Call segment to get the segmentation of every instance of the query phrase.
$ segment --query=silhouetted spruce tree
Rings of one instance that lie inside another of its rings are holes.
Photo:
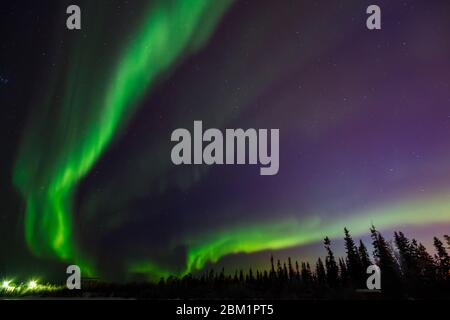
[[[271,263],[270,278],[273,279],[274,279],[276,274],[275,270],[274,261],[273,255],[271,255],[271,259],[270,257]]]
[[[338,275],[339,273],[337,264],[334,255],[333,251],[331,249],[331,242],[330,240],[327,236],[324,240],[324,246],[327,252],[327,254],[325,262],[327,278],[327,282],[330,287],[336,287],[338,283]]]
[[[282,279],[283,277],[283,271],[282,267],[281,262],[278,258],[277,263],[277,277],[278,279]]]
[[[295,278],[295,274],[292,264],[291,257],[288,257],[288,275],[290,280],[293,280]]]
[[[401,232],[394,232],[394,240],[397,247],[399,253],[399,257],[400,267],[403,277],[405,281],[409,286],[414,285],[417,279],[418,275],[418,264],[417,257],[416,248],[414,244],[410,243],[409,239]]]
[[[436,257],[438,269],[438,273],[441,279],[447,280],[449,278],[450,262],[449,254],[447,252],[441,240],[436,237],[434,237],[434,246],[436,250],[437,254]]]
[[[346,263],[343,258],[339,258],[339,270],[340,280],[342,284],[342,285],[347,286],[350,281],[350,278],[348,270]]]
[[[221,270],[220,276],[219,277],[220,281],[224,281],[225,279],[225,271],[223,267]]]
[[[312,275],[310,269],[305,262],[302,262],[301,265],[301,277],[303,282],[305,286],[309,286],[311,284],[312,280]]]
[[[289,278],[288,275],[289,273],[287,269],[286,262],[284,262],[283,265],[283,280],[287,280]]]
[[[362,269],[363,273],[365,273],[367,269],[372,263],[371,261],[366,247],[362,241],[361,239],[359,243],[358,251],[360,258]]]
[[[324,265],[321,258],[319,257],[316,264],[316,274],[317,282],[321,285],[325,284],[326,282],[326,273]]]
[[[423,244],[419,243],[417,251],[418,257],[418,264],[419,274],[421,282],[427,285],[433,284],[436,279],[436,273],[437,269],[435,263],[432,256],[428,252]]]
[[[308,273],[311,280],[314,280],[314,275],[313,273],[310,265],[308,261],[306,264],[307,273]]]
[[[296,277],[297,281],[300,281],[300,271],[298,261],[295,262],[296,268]]]
[[[248,282],[253,282],[254,278],[253,271],[251,267],[249,270],[248,279],[247,283]]]
[[[269,278],[268,274],[266,270],[265,269],[263,275],[263,279],[266,283],[267,282]]]
[[[306,276],[305,278],[307,272],[306,268],[306,264],[305,262],[301,262],[301,269],[300,271],[302,280],[305,281],[306,279],[305,280]]]
[[[401,281],[399,267],[395,259],[391,248],[384,238],[376,229],[373,225],[370,230],[373,242],[374,254],[375,260],[381,271],[381,282],[383,291],[389,294],[399,294],[401,290]]]
[[[419,245],[416,239],[413,238],[410,243],[411,253],[413,257],[413,258],[416,262],[417,268],[417,272],[419,272],[418,262],[419,260]]]
[[[450,250],[450,236],[448,235],[444,235],[444,238],[447,243],[448,247],[447,245],[447,250]]]
[[[344,233],[345,235],[344,240],[347,257],[347,266],[351,281],[352,281],[353,285],[357,287],[361,287],[365,281],[364,282],[362,267],[360,257],[356,246],[352,238],[348,229],[344,227]]]

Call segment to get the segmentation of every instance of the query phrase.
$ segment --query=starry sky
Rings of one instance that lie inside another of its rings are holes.
[[[0,70],[2,164],[0,170],[0,270],[6,273],[38,273],[48,278],[63,277],[67,264],[78,263],[85,274],[116,280],[181,275],[211,266],[224,266],[228,269],[266,265],[270,254],[306,259],[324,255],[321,239],[331,237],[338,253],[342,253],[342,231],[346,225],[355,237],[366,240],[371,223],[388,235],[397,228],[425,243],[450,230],[450,2],[443,0],[376,1],[382,9],[382,30],[370,31],[366,29],[366,9],[373,1],[330,1],[182,0],[160,1],[139,0],[57,1],[18,1],[1,4],[2,62]],[[280,128],[280,170],[277,176],[260,176],[256,166],[174,166],[170,160],[172,130],[179,128],[192,129],[194,120],[201,120],[206,128]],[[65,27],[67,5],[75,3],[82,8],[82,31],[68,31]]]

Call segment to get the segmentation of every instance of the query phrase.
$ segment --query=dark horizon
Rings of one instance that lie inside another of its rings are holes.
[[[60,297],[74,298],[81,297],[101,298],[174,299],[259,299],[274,300],[293,299],[297,300],[324,299],[378,300],[383,299],[417,299],[450,298],[450,235],[444,235],[442,240],[437,237],[433,239],[435,254],[427,252],[423,244],[406,236],[400,231],[395,232],[393,241],[388,241],[373,225],[370,230],[371,243],[373,250],[361,241],[355,241],[348,229],[344,229],[344,237],[346,256],[340,257],[335,255],[332,242],[327,236],[323,242],[326,255],[323,259],[319,257],[314,264],[289,257],[283,261],[271,255],[270,260],[270,267],[264,270],[250,267],[248,270],[238,269],[230,273],[223,268],[219,270],[209,269],[192,274],[174,275],[159,279],[133,279],[124,283],[110,282],[94,277],[83,277],[80,290],[68,290],[65,283],[44,282],[40,279],[35,278],[36,288],[31,290],[29,282],[18,282],[17,279],[3,280],[0,296],[7,297],[39,297],[43,298]],[[374,274],[373,266],[377,266],[380,277],[376,281],[371,278]]]

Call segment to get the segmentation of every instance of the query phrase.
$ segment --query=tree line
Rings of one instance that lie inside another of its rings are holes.
[[[426,247],[415,239],[410,239],[401,231],[394,232],[393,239],[387,240],[373,225],[370,229],[371,250],[360,240],[356,243],[348,229],[344,228],[344,238],[345,254],[342,258],[335,255],[331,241],[327,236],[323,241],[324,249],[324,258],[318,258],[312,265],[310,262],[294,260],[289,257],[285,262],[271,256],[269,267],[265,269],[238,270],[227,274],[223,268],[219,271],[212,269],[195,274],[189,274],[182,277],[171,276],[156,283],[140,282],[124,284],[99,283],[95,282],[83,286],[81,293],[67,290],[60,292],[48,292],[48,296],[76,296],[80,294],[92,297],[125,297],[152,299],[219,299],[223,298],[246,299],[383,299],[387,298],[416,299],[430,298],[443,299],[450,299],[450,236],[433,237],[434,250],[430,253]],[[367,290],[366,282],[368,277],[367,268],[375,263],[381,270],[381,290],[376,291]]]
[[[402,231],[396,231],[392,240],[387,240],[373,225],[370,229],[372,251],[371,255],[363,241],[355,242],[348,229],[344,228],[345,257],[337,257],[333,251],[331,240],[327,236],[323,241],[325,252],[325,259],[318,258],[313,266],[309,262],[293,261],[290,257],[285,261],[276,260],[271,256],[269,270],[249,269],[248,271],[238,270],[231,274],[226,274],[224,268],[219,272],[212,270],[194,276],[190,274],[181,278],[171,277],[161,280],[158,285],[160,292],[165,292],[167,296],[196,297],[228,297],[237,298],[241,297],[268,298],[316,298],[389,297],[412,298],[450,297],[450,235],[444,235],[442,240],[437,237],[433,237],[434,253],[429,253],[423,244],[414,239],[408,239]],[[381,293],[368,295],[366,280],[371,275],[366,273],[368,267],[374,264],[381,269]]]

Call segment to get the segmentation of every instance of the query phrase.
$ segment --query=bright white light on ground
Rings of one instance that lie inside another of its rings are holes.
[[[28,287],[30,289],[34,289],[36,288],[38,284],[37,285],[37,281],[33,280],[31,280],[30,282],[29,280]]]

